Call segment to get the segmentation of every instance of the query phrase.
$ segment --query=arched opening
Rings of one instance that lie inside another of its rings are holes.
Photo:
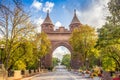
[[[72,69],[78,69],[81,66],[81,64],[78,58],[75,58],[73,57],[74,55],[73,55],[74,54],[72,49],[72,46],[69,43],[68,41],[54,41],[54,42],[52,42],[51,49],[48,55],[48,54],[43,58],[43,61],[44,61],[44,66],[46,69],[53,68],[54,66],[52,62],[53,55],[55,54],[55,50],[58,55],[58,51],[56,50],[58,47],[62,46],[68,49],[68,50],[71,54],[70,54],[71,55],[71,58],[70,58],[71,60],[69,61],[70,62],[70,68],[72,68]],[[64,52],[63,50],[62,51]],[[54,53],[54,54],[53,53]],[[60,55],[59,55],[60,56]]]
[[[70,66],[71,55],[71,51],[70,53],[69,49],[64,46],[59,46],[53,51],[52,56],[52,62],[53,66],[61,65],[62,64],[63,66],[63,59],[65,64],[66,63],[65,67],[66,65]],[[62,58],[66,58],[66,62],[65,59]],[[58,61],[57,62],[57,60],[58,60]]]

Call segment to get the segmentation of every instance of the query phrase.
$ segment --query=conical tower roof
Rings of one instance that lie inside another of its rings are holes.
[[[81,24],[76,14],[76,10],[74,10],[74,16],[71,23],[72,24],[78,23]]]
[[[43,24],[53,24],[49,16],[49,9],[47,12],[47,15],[44,21],[43,20]]]

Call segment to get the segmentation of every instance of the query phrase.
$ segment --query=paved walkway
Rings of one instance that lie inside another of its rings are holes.
[[[65,69],[61,68],[60,68],[56,69],[56,70],[57,71],[45,73],[36,75],[31,77],[22,79],[23,80],[91,80],[93,79],[87,78],[82,78],[84,77],[77,75],[79,74],[76,74],[69,72]]]
[[[79,75],[75,74],[65,71],[66,72],[60,71],[62,72],[50,72],[36,75],[35,76],[23,79],[21,80],[91,80],[93,79],[85,78],[81,77],[83,76],[77,76]]]

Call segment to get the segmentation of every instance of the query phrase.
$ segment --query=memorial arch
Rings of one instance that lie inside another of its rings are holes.
[[[48,37],[49,41],[50,39],[51,45],[50,50],[48,54],[45,56],[43,60],[45,68],[50,68],[48,67],[52,66],[52,54],[55,49],[60,46],[63,46],[67,48],[71,53],[71,68],[76,69],[77,69],[81,66],[80,62],[78,58],[73,58],[74,53],[73,52],[72,47],[69,43],[69,39],[73,30],[76,28],[80,27],[82,25],[79,20],[76,14],[76,10],[75,9],[73,18],[69,26],[69,30],[62,26],[58,28],[60,29],[58,29],[54,30],[54,23],[53,25],[51,18],[50,20],[49,12],[47,12],[47,15],[45,19],[41,25],[42,29],[42,31],[46,33]]]

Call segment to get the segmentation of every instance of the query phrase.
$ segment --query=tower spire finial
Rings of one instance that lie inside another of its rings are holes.
[[[49,10],[47,10],[47,16],[49,16]]]
[[[76,9],[74,9],[74,14],[76,17]]]
[[[76,9],[74,9],[74,14],[71,24],[77,24],[75,23],[81,24],[78,18],[76,13]]]
[[[43,24],[47,24],[45,23],[49,24],[53,24],[50,18],[49,14],[49,10],[48,9],[46,13],[47,13],[45,20],[44,19]]]

